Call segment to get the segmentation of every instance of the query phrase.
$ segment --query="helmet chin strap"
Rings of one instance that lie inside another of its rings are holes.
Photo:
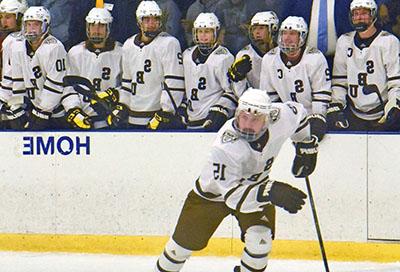
[[[160,32],[161,34],[161,30],[156,30],[158,31],[144,31],[143,34],[147,37],[151,39],[154,39]]]
[[[376,18],[369,24],[365,23],[361,22],[363,23],[353,24],[352,22],[352,25],[356,32],[364,32],[366,31],[374,25],[377,20],[377,18]]]

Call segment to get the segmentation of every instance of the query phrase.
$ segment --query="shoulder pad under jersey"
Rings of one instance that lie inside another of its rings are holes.
[[[313,47],[308,47],[305,53],[310,54],[316,54],[320,52],[317,48]]]
[[[168,33],[166,32],[162,32],[157,36],[162,37],[170,37],[172,36]]]
[[[222,47],[218,48],[214,53],[214,54],[219,55],[224,54],[228,54],[228,50],[226,48]]]
[[[274,55],[278,53],[278,47],[276,47],[270,50],[265,54],[269,55]]]
[[[49,37],[47,38],[42,42],[45,44],[55,44],[57,43],[57,39],[53,37]]]

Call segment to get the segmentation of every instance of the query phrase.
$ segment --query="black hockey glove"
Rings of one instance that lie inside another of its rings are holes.
[[[32,130],[45,130],[49,128],[50,122],[51,113],[50,112],[46,112],[35,108],[32,108],[32,109],[29,116],[29,121],[27,127],[27,129]]]
[[[118,103],[118,104],[114,106],[111,112],[107,117],[106,120],[108,125],[116,128],[121,127],[126,124],[127,124],[129,115],[129,113],[128,109],[125,105]]]
[[[149,122],[148,124],[148,128],[152,130],[173,129],[185,129],[186,126],[184,124],[182,119],[180,115],[175,115],[172,113],[164,111],[158,111],[154,116]]]
[[[310,124],[311,130],[311,134],[317,137],[318,141],[320,142],[323,138],[326,133],[327,127],[326,120],[324,116],[320,114],[311,114],[313,115],[309,115],[308,118]]]
[[[274,205],[280,207],[284,209],[290,213],[297,213],[302,207],[305,203],[304,199],[308,198],[306,194],[300,190],[286,183],[281,182],[277,181],[271,181],[266,184],[264,189],[263,196],[266,200],[271,202]]]
[[[316,166],[318,149],[318,139],[314,136],[312,136],[312,139],[308,141],[295,143],[296,153],[293,163],[292,170],[293,175],[298,178],[302,177],[306,177],[310,175],[314,170]]]
[[[344,107],[342,104],[336,103],[331,103],[328,108],[327,113],[328,127],[331,129],[345,129],[349,127],[349,124],[347,119],[344,113]]]
[[[78,108],[72,108],[74,109],[70,109],[67,113],[67,122],[72,125],[73,128],[81,129],[85,130],[90,129],[92,128],[92,124],[90,118],[82,109]]]
[[[244,79],[249,71],[252,69],[252,62],[249,55],[245,54],[247,55],[244,55],[240,58],[234,61],[234,62],[228,70],[227,74],[229,78],[231,81],[238,82]]]
[[[203,123],[203,127],[208,131],[216,132],[217,131],[221,128],[228,119],[228,111],[224,108],[221,106],[212,106],[209,111],[208,115],[205,122]]]
[[[391,131],[395,131],[400,130],[400,100],[397,99],[393,99],[388,101],[385,106],[385,113],[384,115],[378,122],[384,126],[385,130]]]

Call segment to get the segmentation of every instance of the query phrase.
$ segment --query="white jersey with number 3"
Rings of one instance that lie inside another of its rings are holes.
[[[399,40],[393,35],[386,31],[382,31],[377,35],[369,46],[362,49],[358,48],[354,43],[354,39],[356,32],[353,31],[342,35],[338,40],[336,48],[333,73],[332,94],[332,102],[346,105],[346,96],[350,100],[350,108],[357,117],[366,120],[375,120],[383,116],[384,104],[390,99],[400,99],[400,60],[399,62],[400,47]]]
[[[263,206],[268,204],[263,193],[272,166],[283,144],[290,138],[295,142],[302,141],[310,136],[310,132],[308,124],[306,120],[306,112],[304,108],[301,104],[292,102],[284,103],[272,103],[273,110],[270,116],[270,123],[266,134],[257,141],[250,143],[239,137],[233,126],[234,119],[229,120],[220,130],[214,143],[206,164],[202,171],[200,176],[196,182],[194,189],[196,193],[202,197],[212,201],[225,202],[231,209],[245,213],[253,212],[262,210]]]
[[[330,75],[326,59],[320,51],[314,48],[306,47],[300,60],[297,64],[289,65],[282,60],[281,51],[278,46],[268,52],[263,58],[261,72],[260,89],[266,90],[272,101],[292,101],[302,103],[309,114],[319,114],[326,115],[327,108],[331,98],[331,84]]]

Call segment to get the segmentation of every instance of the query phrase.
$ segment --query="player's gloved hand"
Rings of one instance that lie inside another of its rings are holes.
[[[228,111],[224,108],[221,106],[212,106],[209,111],[208,115],[205,122],[203,123],[203,127],[208,131],[218,131],[228,119]]]
[[[281,182],[277,181],[268,181],[265,186],[263,193],[263,198],[270,202],[274,205],[280,207],[284,209],[290,213],[297,213],[302,207],[305,203],[304,199],[308,198],[306,194],[300,190],[286,183]]]
[[[129,114],[128,109],[125,105],[118,103],[119,104],[115,105],[113,109],[106,119],[108,125],[114,127],[121,127],[122,125],[127,123]]]
[[[114,105],[118,103],[119,99],[119,94],[117,89],[110,87],[104,91],[98,92],[97,93],[98,98],[106,102],[111,105]]]
[[[183,102],[182,102],[180,106],[178,108],[177,112],[180,117],[181,115],[182,121],[185,125],[188,123],[187,105],[187,103]]]
[[[344,113],[344,106],[341,104],[337,103],[334,103],[330,104],[328,109],[327,112],[327,116],[328,124],[329,128],[334,128],[345,129],[349,127],[349,124],[347,119]]]
[[[320,114],[312,114],[308,116],[308,119],[310,124],[311,130],[311,134],[317,137],[318,141],[320,142],[323,138],[326,133],[327,127],[326,120],[324,116]]]
[[[295,143],[296,154],[293,163],[292,168],[292,172],[295,177],[306,177],[310,175],[314,170],[316,166],[318,149],[318,140],[315,136],[311,136],[311,140],[302,142]]]
[[[154,117],[150,120],[148,124],[148,128],[152,130],[169,129],[183,129],[186,127],[185,126],[182,120],[181,116],[177,115],[172,114],[174,113],[163,111],[162,110],[155,113]]]
[[[90,118],[82,109],[78,108],[72,108],[74,109],[70,109],[67,113],[67,122],[73,126],[75,128],[87,130],[92,128],[92,126]]]
[[[234,62],[228,70],[227,74],[230,80],[235,82],[239,82],[245,78],[247,73],[252,69],[252,62],[249,55],[245,54],[240,58],[234,61]]]
[[[400,130],[400,100],[396,99],[390,99],[386,104],[384,110],[384,115],[378,122],[381,124],[383,124],[386,130]]]
[[[27,129],[32,130],[44,130],[48,128],[49,128],[49,121],[51,116],[50,112],[43,111],[33,107],[29,116],[29,121],[27,125]]]

